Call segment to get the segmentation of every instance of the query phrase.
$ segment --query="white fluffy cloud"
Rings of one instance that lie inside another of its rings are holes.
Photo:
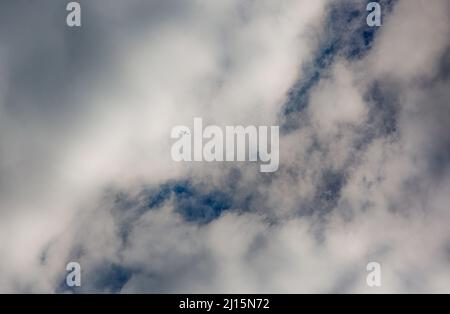
[[[97,3],[85,6],[97,23],[84,23],[82,37],[91,29],[106,35],[104,65],[95,76],[88,69],[79,76],[89,84],[71,84],[79,91],[66,97],[44,97],[21,86],[20,73],[13,72],[17,61],[0,52],[0,69],[10,74],[0,77],[0,255],[0,291],[56,292],[65,275],[65,263],[77,259],[90,280],[83,281],[84,291],[112,291],[111,284],[118,278],[101,278],[101,270],[115,264],[128,273],[118,289],[125,292],[371,292],[365,284],[365,265],[374,259],[383,265],[383,292],[450,292],[448,262],[450,234],[445,225],[450,184],[448,162],[448,77],[441,65],[449,55],[449,1],[400,0],[386,17],[370,51],[358,60],[350,60],[337,53],[331,66],[323,71],[312,89],[298,129],[281,135],[280,170],[271,177],[262,177],[252,165],[174,164],[170,158],[170,129],[177,124],[190,124],[196,115],[213,124],[225,125],[276,124],[291,87],[306,76],[304,65],[312,63],[330,29],[325,28],[328,9],[339,4],[332,1],[190,1],[179,4],[168,2],[150,7],[164,17],[143,17],[135,13],[148,8],[146,2],[134,1],[126,6],[115,0],[108,8]],[[149,211],[146,189],[173,180],[187,180],[207,191],[211,187],[226,191],[236,184],[235,197],[244,199],[247,193],[254,197],[245,205],[233,208],[207,224],[187,220],[176,209],[176,195]],[[386,119],[375,118],[380,112],[393,118],[396,131],[382,133]],[[124,209],[118,205],[115,190],[126,195],[131,204]],[[53,100],[63,100],[63,108],[80,105],[66,115]],[[240,178],[230,182],[228,175],[237,168]],[[44,104],[50,108],[46,116],[35,112]],[[69,37],[84,46],[84,38]]]

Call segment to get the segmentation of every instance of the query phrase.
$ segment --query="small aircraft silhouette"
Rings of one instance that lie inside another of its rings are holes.
[[[190,135],[190,132],[188,131],[180,131],[180,135]]]

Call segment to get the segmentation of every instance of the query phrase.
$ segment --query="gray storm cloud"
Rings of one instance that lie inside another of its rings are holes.
[[[0,292],[64,292],[65,264],[78,260],[83,270],[82,292],[374,292],[366,284],[366,263],[376,261],[382,265],[383,283],[378,292],[450,292],[449,168],[450,154],[449,119],[450,1],[401,0],[379,2],[385,8],[382,27],[374,34],[364,28],[366,13],[363,1],[195,1],[96,1],[81,1],[83,26],[77,30],[65,27],[65,3],[53,1],[17,1],[0,3],[0,230]],[[280,169],[274,174],[260,174],[254,164],[174,163],[170,156],[170,131],[174,125],[189,125],[194,117],[202,117],[205,123],[220,125],[280,125]]]

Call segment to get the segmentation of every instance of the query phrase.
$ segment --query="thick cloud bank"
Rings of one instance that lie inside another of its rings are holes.
[[[0,257],[0,292],[231,292],[235,293],[282,292],[358,293],[371,292],[450,292],[450,0],[380,0],[384,15],[381,28],[369,28],[366,23],[366,1],[348,0],[177,1],[111,0],[81,1],[83,27],[75,29],[65,26],[65,1],[15,1],[0,3]],[[259,173],[259,165],[250,163],[175,163],[170,156],[170,130],[177,125],[192,125],[193,117],[201,117],[205,123],[217,125],[280,125],[280,167],[276,173]],[[82,286],[74,289],[65,286],[66,264],[74,260],[82,265]],[[366,264],[373,261],[382,265],[382,286],[374,290],[366,285]]]

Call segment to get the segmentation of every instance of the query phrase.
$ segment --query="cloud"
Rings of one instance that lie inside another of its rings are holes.
[[[0,19],[15,32],[0,32],[0,105],[0,250],[0,292],[64,292],[65,263],[79,260],[83,270],[83,287],[74,291],[93,292],[372,292],[365,284],[366,263],[376,260],[382,264],[383,282],[380,292],[449,292],[449,235],[446,225],[449,184],[448,128],[449,38],[448,0],[428,2],[421,0],[380,1],[384,9],[383,26],[377,31],[365,26],[365,5],[359,1],[164,1],[135,1],[125,4],[119,1],[82,2],[84,21],[81,30],[68,30],[64,25],[65,6],[43,1],[47,16],[28,15],[25,1],[2,5],[0,12],[8,12],[28,19]],[[177,124],[191,124],[195,115],[212,125],[282,125],[279,171],[271,175],[258,173],[256,164],[178,164],[170,161],[170,129]]]

